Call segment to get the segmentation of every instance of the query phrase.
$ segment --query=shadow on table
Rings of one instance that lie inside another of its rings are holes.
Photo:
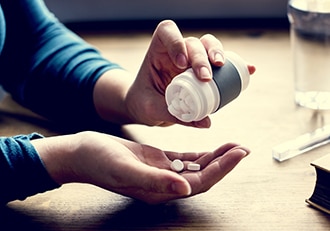
[[[109,208],[109,211],[102,211],[98,214],[88,211],[80,211],[81,215],[77,214],[73,215],[71,211],[59,211],[55,212],[50,210],[50,214],[41,214],[41,211],[32,211],[28,208],[14,207],[8,206],[0,209],[0,230],[4,231],[15,230],[34,230],[32,231],[51,230],[114,230],[167,230],[171,227],[178,227],[182,230],[196,228],[207,229],[206,223],[202,223],[199,221],[207,219],[207,214],[196,213],[191,206],[183,201],[173,201],[165,204],[155,205],[150,205],[137,201],[128,198],[124,203],[115,203],[117,208]]]

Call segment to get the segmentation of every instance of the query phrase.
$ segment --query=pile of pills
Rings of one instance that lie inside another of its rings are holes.
[[[180,172],[183,170],[184,170],[184,164],[181,160],[177,159],[176,159],[172,161],[171,166],[170,166],[173,171]],[[189,163],[187,166],[187,170],[192,171],[199,171],[200,169],[200,165],[195,163]]]
[[[194,114],[196,110],[194,106],[194,103],[189,92],[185,89],[181,88],[177,88],[177,92],[175,92],[173,96],[173,101],[169,102],[168,109],[169,112],[177,117],[182,118],[183,121],[189,121],[191,118],[191,114]]]

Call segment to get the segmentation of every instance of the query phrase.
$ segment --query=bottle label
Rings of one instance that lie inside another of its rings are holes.
[[[217,110],[224,106],[230,102],[234,99],[238,97],[240,93],[242,88],[242,84],[241,80],[240,75],[235,66],[227,59],[225,65],[221,67],[214,67],[212,68],[213,74],[213,79],[217,86],[219,90],[220,98],[220,102],[219,106]]]

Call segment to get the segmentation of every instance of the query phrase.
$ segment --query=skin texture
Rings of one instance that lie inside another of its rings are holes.
[[[149,48],[136,78],[131,76],[131,74],[123,70],[113,70],[106,73],[100,78],[96,84],[94,94],[94,100],[96,109],[101,117],[106,120],[117,123],[139,123],[151,126],[168,126],[175,123],[200,128],[207,128],[211,126],[211,122],[209,116],[198,122],[185,123],[170,115],[168,111],[164,96],[166,87],[172,79],[174,77],[188,68],[192,67],[197,77],[202,81],[209,81],[212,79],[210,62],[214,65],[220,66],[224,64],[223,47],[220,41],[212,35],[206,34],[199,39],[194,37],[184,38],[174,22],[170,21],[162,21],[155,30]],[[255,67],[251,65],[247,65],[251,74],[255,73]]]
[[[73,182],[89,183],[120,194],[138,199],[148,203],[155,204],[164,202],[175,199],[191,196],[205,192],[220,180],[238,164],[241,159],[248,155],[249,150],[234,143],[229,143],[224,145],[213,151],[196,153],[181,153],[169,151],[165,151],[146,145],[140,144],[109,135],[95,132],[83,132],[74,135],[60,136],[34,140],[32,142],[38,150],[51,176],[57,183],[62,184]],[[197,163],[201,165],[201,171],[184,171],[177,173],[170,170],[171,161],[175,159],[181,159],[185,165],[185,170],[188,163]]]
[[[205,192],[218,182],[238,164],[250,151],[246,148],[234,143],[223,144],[213,151],[197,153],[182,153],[161,150],[157,148],[126,140],[106,134],[88,131],[70,135],[50,137],[31,141],[42,159],[50,175],[57,183],[62,184],[73,182],[89,183],[120,194],[154,204],[191,196]],[[190,37],[184,39],[176,24],[172,21],[167,20],[160,23],[153,34],[150,45],[136,78],[126,71],[118,69],[109,71],[103,74],[96,83],[93,96],[95,107],[100,117],[107,121],[120,124],[135,123],[151,126],[168,126],[175,123],[198,128],[207,128],[212,125],[209,116],[198,122],[185,123],[178,120],[168,113],[164,97],[166,87],[173,77],[190,67],[192,67],[197,77],[202,81],[211,81],[211,64],[221,66],[225,61],[222,43],[212,35],[207,34],[199,38]],[[181,159],[186,167],[189,162],[201,164],[201,171],[194,172],[188,171],[177,173],[170,170],[170,164],[173,159]],[[255,66],[247,65],[251,74],[255,71]]]

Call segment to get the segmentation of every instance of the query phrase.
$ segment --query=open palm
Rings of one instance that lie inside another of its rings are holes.
[[[122,139],[105,134],[93,132],[88,132],[82,137],[87,140],[82,142],[81,152],[77,157],[76,163],[73,169],[75,176],[80,176],[76,180],[97,185],[103,188],[150,203],[158,203],[189,196],[195,195],[206,191],[219,181],[238,164],[240,160],[248,154],[250,151],[236,144],[230,143],[226,144],[211,152],[187,153],[183,153],[168,151],[163,151],[153,147]],[[192,162],[200,164],[202,170],[198,171],[192,171],[184,170],[179,173],[174,172],[170,170],[170,164],[175,159],[181,159],[185,165]],[[90,171],[94,169],[98,171]]]

